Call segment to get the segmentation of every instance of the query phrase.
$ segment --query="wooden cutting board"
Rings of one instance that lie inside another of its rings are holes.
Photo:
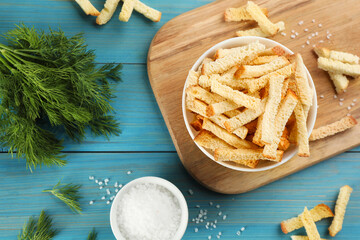
[[[223,20],[224,10],[229,7],[239,7],[247,3],[242,0],[224,0],[215,2],[193,10],[176,17],[167,23],[158,31],[151,44],[148,55],[148,73],[151,85],[165,121],[179,156],[184,166],[195,179],[211,190],[222,193],[231,194],[247,192],[301,170],[354,147],[360,144],[360,129],[359,125],[343,133],[310,144],[311,152],[311,157],[307,158],[294,157],[286,163],[274,169],[262,172],[248,173],[231,170],[220,165],[208,158],[196,147],[186,129],[181,111],[181,97],[185,80],[189,70],[198,58],[208,49],[217,43],[229,38],[235,37],[235,30],[244,30],[256,25],[251,22],[236,22],[228,23]],[[304,61],[312,76],[317,89],[319,108],[315,127],[333,122],[350,113],[359,120],[360,116],[360,81],[352,80],[346,93],[341,94],[335,99],[335,91],[327,73],[317,68],[316,57],[312,51],[312,45],[316,44],[350,52],[360,55],[360,6],[358,0],[339,0],[335,1],[321,0],[271,0],[258,0],[257,4],[268,9],[270,19],[274,22],[282,20],[286,23],[286,36],[278,35],[271,39],[283,44],[295,52],[299,52],[303,55]],[[357,98],[357,102],[349,111],[347,107]],[[299,33],[295,39],[291,38],[292,30]],[[344,98],[342,107],[339,103],[340,98]],[[317,34],[309,40],[311,33]],[[301,25],[297,24],[301,21],[305,22]],[[308,39],[311,44],[305,44]],[[331,36],[327,39],[330,32]]]

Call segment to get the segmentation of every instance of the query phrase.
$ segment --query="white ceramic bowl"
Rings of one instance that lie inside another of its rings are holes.
[[[279,43],[269,39],[258,37],[239,37],[228,39],[217,44],[212,47],[205,52],[194,64],[191,69],[196,71],[202,62],[206,57],[213,57],[217,49],[223,48],[224,49],[232,48],[241,46],[246,45],[254,41],[258,41],[268,47],[280,46],[284,49],[287,54],[294,54],[291,50]],[[232,169],[239,171],[252,172],[256,172],[268,170],[274,168],[283,164],[293,157],[297,153],[298,149],[295,145],[291,145],[284,153],[282,161],[278,163],[269,161],[262,161],[257,167],[253,169],[243,166],[232,164],[229,162],[220,162],[216,161],[219,164]],[[316,90],[311,76],[309,72],[306,68],[310,86],[314,92],[313,99],[313,104],[310,109],[307,121],[307,127],[309,134],[310,134],[314,126],[316,118],[317,112],[317,101]],[[188,122],[191,122],[194,116],[194,114],[186,110],[185,103],[185,97],[186,81],[185,83],[182,98],[182,107],[183,115],[186,127],[192,139],[194,139],[198,132],[193,129]],[[203,153],[211,159],[214,160],[213,152],[210,151],[202,147],[195,142],[195,143]]]
[[[110,212],[110,223],[112,231],[114,235],[117,240],[126,240],[121,233],[118,226],[116,215],[116,211],[121,198],[127,193],[129,189],[135,185],[143,183],[149,183],[156,184],[165,188],[173,194],[179,203],[182,215],[181,216],[180,224],[176,233],[172,240],[180,240],[184,234],[187,227],[188,221],[188,209],[186,201],[183,195],[179,189],[175,185],[168,181],[162,178],[149,176],[150,177],[144,177],[136,179],[126,184],[117,194],[112,204]]]

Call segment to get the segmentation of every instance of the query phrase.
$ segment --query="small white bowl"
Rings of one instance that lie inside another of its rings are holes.
[[[213,57],[216,51],[221,48],[223,49],[227,49],[241,46],[246,45],[252,42],[258,41],[263,44],[268,48],[270,47],[279,46],[283,48],[287,54],[294,54],[292,51],[283,45],[275,41],[268,39],[260,37],[255,37],[250,36],[246,37],[239,37],[228,39],[217,44],[212,47],[205,52],[195,63],[190,70],[196,71],[200,65],[206,57]],[[219,164],[231,169],[239,171],[250,172],[256,172],[268,170],[274,168],[283,164],[292,158],[296,154],[298,150],[298,146],[291,145],[284,153],[282,161],[278,163],[269,161],[262,161],[256,168],[252,169],[244,166],[236,165],[232,164],[228,162],[223,162],[215,161],[213,153],[199,145],[195,142],[198,148],[208,157]],[[315,123],[317,112],[317,101],[316,90],[314,85],[313,80],[309,72],[305,66],[308,77],[310,86],[314,92],[313,97],[313,104],[310,109],[307,121],[307,128],[310,135]],[[193,141],[198,132],[193,129],[188,122],[191,122],[194,116],[194,114],[186,110],[185,104],[186,88],[186,83],[188,79],[187,78],[183,89],[182,102],[182,107],[183,115],[186,127]]]
[[[183,195],[179,189],[175,185],[168,181],[164,179],[157,177],[147,176],[149,177],[142,177],[134,180],[126,184],[117,194],[112,204],[110,212],[110,223],[112,231],[114,235],[117,240],[126,240],[121,233],[117,222],[116,213],[120,200],[124,194],[128,192],[130,188],[138,184],[145,183],[150,183],[155,184],[161,186],[165,188],[173,194],[178,201],[181,209],[181,217],[180,224],[176,233],[172,240],[180,240],[184,234],[186,230],[188,222],[188,209],[186,201]]]

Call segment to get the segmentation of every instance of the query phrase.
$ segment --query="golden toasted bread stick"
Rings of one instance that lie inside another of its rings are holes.
[[[276,46],[274,47],[268,48],[263,51],[259,53],[259,56],[269,56],[276,55],[281,56],[285,54],[285,50],[281,47],[280,46]]]
[[[357,123],[356,119],[351,116],[347,116],[335,122],[318,128],[313,130],[311,134],[309,139],[310,141],[314,141],[320,139],[337,134],[337,133],[342,132],[356,125]]]
[[[289,80],[290,82],[289,78],[286,78],[283,83],[283,86],[281,92],[281,97],[282,99],[285,98],[289,85]]]
[[[186,87],[192,86],[194,85],[198,85],[198,80],[200,76],[200,73],[196,71],[192,70],[190,70],[188,75],[186,83]]]
[[[292,237],[291,235],[291,240],[309,240],[309,238],[310,237],[306,236],[293,235]],[[322,239],[321,237],[321,240],[325,240],[327,239]]]
[[[191,86],[186,89],[186,91],[187,95],[191,95],[196,98],[208,104],[210,104],[220,102],[225,100],[224,98],[216,94],[210,92],[199,86],[195,85],[196,86]]]
[[[82,9],[86,14],[87,15],[97,16],[100,15],[100,12],[93,6],[89,0],[75,0]]]
[[[249,45],[243,45],[245,46],[236,47],[227,49],[223,49],[221,48],[217,50],[214,56],[214,58],[215,60],[223,58],[230,55],[239,54],[247,51],[251,48],[250,47]],[[262,49],[261,53],[263,51]]]
[[[358,64],[351,64],[345,63],[327,58],[319,57],[318,60],[318,66],[319,68],[329,72],[332,72],[340,74],[348,75],[354,77],[359,77],[360,75],[360,65]]]
[[[265,145],[263,141],[261,140],[263,133],[263,120],[264,114],[263,114],[258,117],[258,119],[256,129],[254,136],[252,140],[252,142],[261,147],[263,147]]]
[[[209,149],[213,151],[218,148],[227,149],[236,149],[221,139],[215,136],[214,134],[210,132],[205,130],[201,130],[198,135],[194,138],[194,141],[201,146],[205,148]]]
[[[204,64],[209,63],[207,62],[211,62],[215,61],[211,58],[205,57],[207,58],[204,58],[203,62],[200,64],[198,68],[198,71],[201,75],[201,70]]]
[[[309,141],[307,128],[305,115],[304,110],[300,102],[299,104],[299,101],[294,110],[295,115],[297,124],[297,142],[299,147],[298,156],[303,157],[310,157]]]
[[[220,148],[215,150],[214,157],[216,161],[236,161],[243,160],[241,161],[262,160],[269,160],[274,161],[274,160],[271,159],[266,159],[262,154],[263,149],[222,149]],[[282,160],[283,152],[283,151],[278,150],[277,153],[277,158],[275,159],[276,162],[280,162]]]
[[[135,2],[138,0],[122,0],[123,2],[122,8],[120,13],[119,16],[119,20],[124,22],[128,22],[132,14],[134,8]]]
[[[278,147],[279,150],[285,151],[289,148],[290,144],[290,142],[287,138],[281,137],[280,140]]]
[[[250,153],[246,155],[251,155],[249,158],[249,156],[245,157],[243,156],[233,160],[219,160],[223,157],[222,154],[226,154],[225,155],[224,157],[228,157],[233,156],[233,154],[229,154],[228,151],[229,150],[253,150],[251,149],[229,149],[219,148],[214,150],[214,157],[216,161],[227,162],[232,162],[243,165],[247,166],[250,168],[255,168],[258,164],[259,162],[260,161],[253,157],[251,157],[255,155]],[[242,154],[245,155],[247,154]]]
[[[252,143],[242,139],[238,137],[233,134],[229,133],[224,129],[210,121],[210,120],[205,118],[203,122],[203,124],[202,128],[209,131],[232,146],[236,148],[257,148],[255,147],[257,146]]]
[[[328,73],[329,75],[331,80],[332,80],[335,87],[336,92],[338,93],[342,93],[348,87],[349,83],[349,82],[348,78],[344,75],[339,73],[329,72]]]
[[[217,115],[215,116],[209,117],[210,120],[221,127],[225,129],[224,123],[227,119],[228,121],[228,117],[227,117],[222,114],[221,115]],[[245,138],[247,134],[248,130],[245,126],[241,126],[243,127],[236,129],[233,133],[242,139],[246,139]]]
[[[236,35],[240,37],[245,36],[256,36],[266,38],[273,36],[266,33],[259,27],[256,27],[251,29],[246,30],[242,30],[236,31]],[[279,22],[274,25],[279,28],[278,32],[281,32],[285,30],[285,23],[282,21]]]
[[[345,214],[347,205],[350,198],[350,196],[353,190],[350,186],[346,185],[342,187],[341,187],[335,207],[335,215],[330,227],[328,228],[330,236],[335,237],[336,234],[340,231],[341,231]]]
[[[258,98],[253,97],[236,90],[234,90],[231,88],[216,81],[212,81],[211,86],[211,91],[239,105],[252,109],[257,109],[260,105],[260,99]]]
[[[343,62],[344,63],[355,64],[359,64],[359,57],[350,53],[332,50],[330,50],[326,48],[314,48],[315,53],[320,57],[330,58],[331,59]]]
[[[269,144],[273,142],[275,133],[275,128],[274,130],[275,122],[275,117],[276,117],[281,100],[281,94],[284,78],[283,76],[279,75],[271,78],[269,82],[269,95],[268,99],[263,116],[264,116],[264,120],[262,123],[262,130],[261,141],[266,143]]]
[[[162,12],[161,14],[161,12],[146,5],[138,0],[135,0],[134,9],[138,12],[143,15],[150,20],[154,22],[159,22],[161,19]]]
[[[315,222],[319,221],[324,218],[327,218],[335,216],[334,215],[330,208],[327,205],[323,204],[319,204],[312,209],[310,211],[311,216],[314,221]],[[281,230],[286,234],[295,230],[303,227],[304,226],[299,216],[292,218],[281,222]]]
[[[275,118],[274,130],[275,134],[273,141],[269,144],[266,144],[264,148],[264,152],[263,153],[266,158],[275,159],[276,157],[276,149],[277,149],[286,124],[294,109],[298,101],[298,99],[296,95],[293,91],[289,90],[285,98],[281,104],[278,112]]]
[[[263,99],[261,102],[260,106],[256,109],[247,109],[242,112],[238,115],[229,119],[230,120],[225,121],[224,125],[229,132],[232,132],[246,124],[254,120],[260,116],[264,111],[267,99]]]
[[[238,21],[242,21],[253,20],[253,19],[250,14],[246,11],[246,6],[241,6],[243,7],[235,8],[227,8],[225,11],[224,16],[224,20],[227,22]],[[267,16],[268,14],[268,10],[265,8],[261,8],[262,12]]]
[[[291,63],[287,60],[287,58],[283,56],[281,56],[268,63],[260,65],[243,65],[239,67],[235,74],[238,78],[254,78],[259,77],[272,72],[281,68]]]
[[[190,124],[194,129],[194,130],[199,131],[203,128],[202,127],[203,120],[198,118],[198,116],[199,116],[201,115],[196,115],[193,120]]]
[[[270,79],[275,76],[280,75],[284,76],[284,78],[287,78],[291,76],[293,72],[294,64],[290,64],[273,72],[267,74],[261,77],[248,82],[247,84],[249,92],[254,92],[258,91],[263,88],[268,84],[269,79]],[[236,74],[235,77],[237,77]]]
[[[257,57],[257,54],[265,49],[265,45],[262,44],[257,41],[258,42],[253,42],[243,47],[237,48],[234,51],[234,52],[221,58],[216,59],[216,61],[207,63],[203,65],[202,70],[202,74],[204,75],[208,75],[216,73],[222,73],[226,71],[232,67],[236,65],[251,61]]]
[[[304,211],[300,216],[300,218],[305,228],[307,234],[309,238],[309,240],[321,240],[320,235],[318,231],[315,223],[310,213],[307,208],[306,206],[304,209]]]
[[[240,107],[242,107],[241,106],[233,102],[227,100],[217,103],[211,104],[207,107],[206,112],[206,116],[209,117],[217,115],[234,110]]]
[[[192,99],[194,98],[187,97],[186,100],[186,109],[190,111],[198,114],[204,117],[206,117],[206,112],[207,104],[197,99]]]
[[[295,80],[297,85],[297,89],[298,95],[300,100],[303,105],[311,106],[312,104],[313,96],[311,88],[310,88],[306,70],[301,56],[298,52],[296,55],[296,63]]]
[[[275,35],[278,32],[279,28],[268,19],[262,11],[260,7],[253,2],[252,1],[248,1],[246,8],[246,10],[257,23],[264,33],[271,35]]]
[[[260,56],[255,59],[251,62],[250,61],[250,65],[260,65],[268,63],[274,60],[279,57],[276,55],[271,55],[269,56]]]
[[[107,23],[111,18],[113,15],[120,0],[106,0],[105,5],[104,3],[104,7],[101,11],[97,18],[96,17],[96,22],[98,25],[102,25]]]

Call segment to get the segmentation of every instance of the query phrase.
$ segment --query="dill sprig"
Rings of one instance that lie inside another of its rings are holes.
[[[95,230],[95,228],[93,228],[91,232],[89,234],[87,240],[97,240],[97,236],[98,234]]]
[[[79,193],[79,188],[80,190],[81,185],[72,184],[72,183],[67,184],[63,184],[62,185],[60,181],[51,189],[45,190],[42,191],[44,192],[48,192],[52,194],[63,202],[68,206],[69,206],[71,210],[77,213],[81,214],[82,210],[78,201],[81,197]]]
[[[95,64],[95,54],[93,50],[88,50],[83,35],[79,34],[69,37],[61,30],[56,31],[51,29],[48,33],[21,25],[6,33],[3,37],[8,41],[8,45],[0,44],[0,122],[0,147],[7,147],[10,153],[17,152],[17,156],[26,159],[27,167],[31,170],[40,165],[64,165],[63,155],[59,154],[62,148],[62,141],[57,139],[53,133],[63,130],[71,139],[80,142],[84,139],[87,128],[95,135],[103,135],[107,137],[113,134],[117,136],[120,132],[118,123],[111,114],[114,109],[110,104],[114,97],[114,87],[108,80],[120,81],[121,64],[106,64],[100,67]]]
[[[53,228],[52,224],[52,220],[50,216],[46,214],[44,210],[42,210],[38,219],[34,218],[35,217],[30,217],[27,223],[25,223],[21,231],[18,236],[18,240],[48,240],[53,239],[53,237],[59,232]]]

